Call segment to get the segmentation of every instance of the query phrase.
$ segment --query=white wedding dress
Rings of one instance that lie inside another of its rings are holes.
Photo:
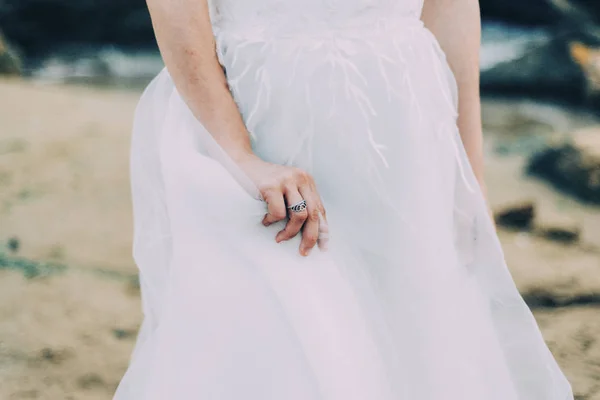
[[[174,86],[167,70],[163,70],[145,90],[135,117],[131,166],[135,217],[134,257],[139,267],[145,317],[129,367],[114,398],[120,400],[573,400],[571,389],[544,342],[534,318],[515,287],[457,130],[457,85],[438,41],[420,20],[422,0],[212,0],[211,13],[218,53],[233,95],[252,136],[253,148],[264,160],[301,167],[313,175],[327,210],[331,235],[328,252],[315,249],[307,258],[298,255],[299,237],[278,245],[273,238],[284,222],[265,228],[260,222],[267,209],[256,188],[231,161],[191,113]]]

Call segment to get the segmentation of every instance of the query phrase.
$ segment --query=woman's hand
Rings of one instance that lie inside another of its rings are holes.
[[[302,231],[302,239],[300,247],[300,254],[304,256],[308,255],[313,247],[317,244],[321,250],[327,250],[328,230],[325,210],[313,179],[308,173],[298,168],[274,164],[266,162],[254,155],[249,155],[242,160],[238,160],[238,164],[258,188],[268,207],[268,212],[262,221],[263,225],[268,226],[289,217],[286,227],[277,234],[276,239],[278,243],[292,238]],[[294,212],[288,208],[302,201],[306,202],[306,209],[299,212]]]

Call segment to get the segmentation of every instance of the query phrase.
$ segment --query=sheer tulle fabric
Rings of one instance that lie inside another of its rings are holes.
[[[135,222],[135,258],[140,270],[145,318],[129,368],[117,392],[115,400],[165,399],[432,400],[572,400],[570,387],[545,344],[532,315],[515,288],[457,130],[457,86],[440,45],[419,19],[420,1],[337,0],[291,1],[284,3],[254,0],[213,4],[213,19],[219,54],[233,94],[252,136],[254,151],[267,161],[303,167],[314,176],[327,209],[331,232],[330,249],[326,253],[316,249],[305,259],[298,254],[299,238],[279,244],[273,240],[282,223],[266,228],[259,223],[267,209],[257,190],[192,115],[164,69],[144,92],[135,117],[131,164]]]

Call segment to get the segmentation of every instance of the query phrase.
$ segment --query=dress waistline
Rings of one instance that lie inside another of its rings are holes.
[[[379,13],[365,13],[355,16],[344,18],[340,16],[328,18],[303,18],[299,16],[284,17],[280,16],[276,18],[262,15],[245,17],[244,20],[230,19],[222,19],[213,25],[215,36],[222,37],[235,38],[252,41],[260,41],[309,38],[320,40],[351,37],[361,37],[378,36],[403,31],[410,31],[423,28],[423,23],[418,16],[410,14],[385,14]]]

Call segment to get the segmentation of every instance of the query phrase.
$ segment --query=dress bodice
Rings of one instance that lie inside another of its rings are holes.
[[[350,22],[350,24],[391,18],[408,18],[419,19],[424,0],[242,0],[210,0],[211,18],[216,29],[235,29],[241,26],[256,25],[287,28],[292,27],[308,30],[312,27],[322,25],[334,27],[338,24]]]

